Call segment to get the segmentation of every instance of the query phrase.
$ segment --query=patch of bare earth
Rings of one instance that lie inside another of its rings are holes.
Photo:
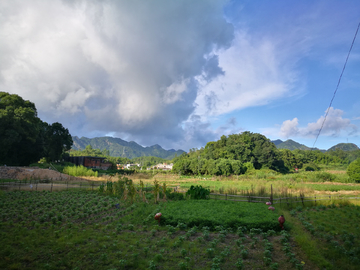
[[[87,181],[86,179],[75,177],[70,176],[66,174],[60,173],[56,171],[48,169],[41,169],[37,167],[16,167],[4,166],[0,166],[0,179],[5,179],[28,180],[42,180],[65,181]]]

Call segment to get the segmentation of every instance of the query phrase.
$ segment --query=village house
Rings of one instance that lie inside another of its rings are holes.
[[[162,170],[172,170],[173,164],[173,163],[168,164],[166,163],[160,163],[151,167],[147,168],[147,170],[157,169]]]
[[[117,164],[117,168],[118,170],[123,169],[130,169],[130,168],[135,166],[140,167],[140,164],[136,163],[137,164]]]

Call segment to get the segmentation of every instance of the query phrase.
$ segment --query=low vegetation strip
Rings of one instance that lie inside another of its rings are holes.
[[[360,221],[360,207],[346,203],[340,204],[341,205],[330,204],[327,206],[321,205],[303,208],[299,206],[295,209],[290,211],[291,215],[299,220],[306,231],[308,231],[317,242],[319,250],[325,258],[331,262],[335,269],[359,269],[360,259],[360,229],[359,225]]]
[[[205,200],[194,201],[170,202],[161,210],[163,215],[162,215],[161,220],[163,224],[171,225],[175,226],[180,223],[183,223],[190,227],[194,226],[203,227],[208,227],[214,230],[216,226],[224,226],[230,228],[237,228],[241,226],[249,228],[256,228],[264,230],[279,230],[279,225],[277,219],[279,215],[277,211],[273,212],[268,210],[268,207],[264,204],[252,204],[218,200]]]

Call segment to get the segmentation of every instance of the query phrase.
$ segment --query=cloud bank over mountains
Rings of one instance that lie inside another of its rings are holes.
[[[180,123],[188,119],[195,107],[194,103],[198,88],[195,77],[202,74],[208,80],[222,73],[216,56],[212,55],[212,51],[229,47],[233,38],[234,32],[233,26],[225,20],[222,9],[224,1],[160,1],[155,3],[148,1],[56,1],[16,1],[1,3],[2,19],[0,52],[2,56],[0,85],[2,90],[14,92],[35,103],[41,115],[46,115],[46,120],[64,122],[71,130],[80,132],[113,132],[120,135],[128,133],[135,137],[142,136],[144,132],[149,136],[158,136],[157,140],[178,140],[185,135]]]
[[[299,98],[305,94],[304,75],[295,68],[301,53],[309,53],[313,39],[305,27],[295,29],[287,24],[276,33],[252,32],[241,19],[234,21],[237,16],[225,14],[226,8],[235,3],[220,0],[192,1],[163,1],[61,0],[47,1],[43,0],[25,1],[15,0],[0,2],[0,91],[15,93],[35,103],[42,120],[49,122],[60,122],[69,129],[72,135],[89,137],[109,135],[135,141],[143,145],[161,144],[165,148],[180,148],[186,150],[193,147],[200,147],[210,140],[216,140],[222,135],[244,131],[243,121],[229,114],[246,108],[263,106],[292,97]],[[342,110],[332,109],[329,121],[324,128],[328,134],[335,134],[348,129],[356,130],[347,119],[342,118]],[[321,119],[305,128],[298,128],[298,117],[284,122],[280,131],[282,136],[309,135],[317,129]],[[222,117],[226,119],[215,126],[213,122]],[[309,17],[301,17],[301,21],[308,21]]]

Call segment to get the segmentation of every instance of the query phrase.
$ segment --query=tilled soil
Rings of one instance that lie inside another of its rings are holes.
[[[4,166],[0,166],[0,179],[5,179],[28,180],[32,179],[35,180],[42,180],[65,181],[77,181],[86,180],[80,178],[69,176],[70,175],[60,173],[54,170],[48,169],[41,169],[37,167],[16,167]]]

